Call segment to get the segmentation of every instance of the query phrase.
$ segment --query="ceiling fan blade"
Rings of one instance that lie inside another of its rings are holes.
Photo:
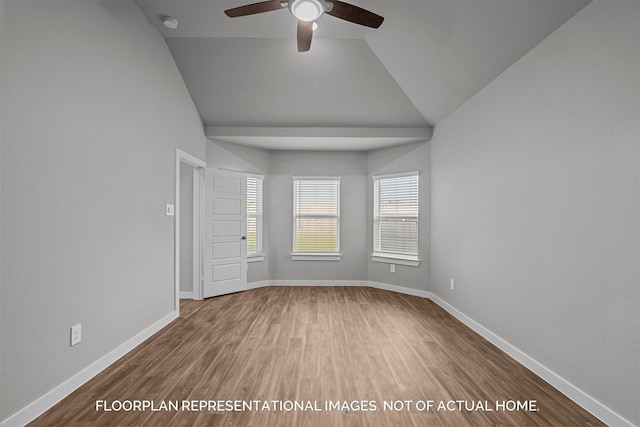
[[[385,18],[374,13],[354,5],[349,4],[338,0],[329,0],[329,2],[333,3],[333,8],[327,11],[326,13],[335,17],[354,23],[373,28],[379,28]]]
[[[313,22],[309,21],[310,22],[298,20],[297,31],[297,36],[298,52],[302,52],[309,51],[312,39],[313,29]]]
[[[282,9],[283,7],[280,0],[270,0],[256,3],[225,10],[225,14],[230,17],[237,17],[251,15],[270,11]]]

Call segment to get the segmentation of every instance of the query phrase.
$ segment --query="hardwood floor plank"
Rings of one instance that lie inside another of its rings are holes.
[[[599,426],[603,424],[541,379],[447,313],[430,300],[366,287],[267,287],[200,301],[181,301],[181,317],[113,364],[30,424],[34,426],[289,426],[332,427],[513,426]],[[158,410],[117,410],[113,405],[143,401],[151,402]],[[534,401],[537,411],[513,410],[505,405]],[[230,410],[238,401],[242,404],[260,401],[242,410]],[[162,410],[162,405],[176,405],[172,410]]]

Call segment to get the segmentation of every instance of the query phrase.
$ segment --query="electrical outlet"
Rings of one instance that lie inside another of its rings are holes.
[[[453,291],[455,290],[455,283],[454,279],[450,279],[450,290]]]
[[[81,342],[81,324],[78,324],[71,327],[71,341],[70,345],[73,346]]]
[[[396,268],[395,264],[390,264],[390,271],[391,273],[395,273],[396,269]]]

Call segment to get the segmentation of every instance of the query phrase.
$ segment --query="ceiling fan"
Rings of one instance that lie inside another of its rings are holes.
[[[286,8],[297,18],[297,38],[298,52],[309,51],[311,43],[314,21],[325,13],[332,16],[357,24],[377,29],[383,23],[383,17],[362,8],[337,0],[268,0],[226,10],[225,14],[230,17],[237,17],[251,15]]]

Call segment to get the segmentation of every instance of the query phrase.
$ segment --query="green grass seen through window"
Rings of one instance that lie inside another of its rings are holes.
[[[337,240],[335,235],[331,234],[302,233],[298,233],[296,237],[296,251],[301,252],[337,252]]]

